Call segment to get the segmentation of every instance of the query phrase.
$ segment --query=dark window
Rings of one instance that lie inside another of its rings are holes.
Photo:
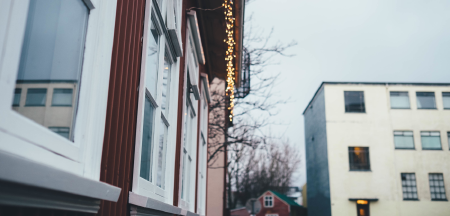
[[[349,147],[349,154],[350,170],[353,171],[365,171],[370,170],[369,147]]]
[[[154,107],[151,101],[147,95],[145,98],[144,112],[143,123],[142,146],[141,154],[141,158],[140,177],[152,182],[151,168],[152,170],[152,138],[153,134],[152,133],[154,114]]]
[[[72,94],[73,90],[71,89],[54,89],[53,92],[52,102],[52,106],[72,106]]]
[[[450,132],[447,132],[448,144],[450,150]]]
[[[443,174],[439,173],[430,174],[432,173],[429,174],[429,182],[430,186],[431,198],[433,200],[447,200],[446,196],[444,183]]]
[[[345,98],[345,112],[350,112],[363,113],[365,112],[364,93],[363,91],[346,91],[344,92]]]
[[[46,101],[46,97],[47,89],[41,89],[35,88],[37,89],[31,88],[27,90],[27,93],[25,106],[45,106]]]
[[[70,128],[68,127],[49,127],[50,130],[68,139],[69,139]]]
[[[22,89],[18,88],[16,88],[14,93],[13,102],[12,106],[20,106],[20,101]]]
[[[414,149],[414,143],[413,132],[411,131],[394,131],[394,138],[395,148],[398,149]]]
[[[416,92],[417,102],[417,108],[420,109],[436,109],[435,96],[434,92]]]
[[[410,104],[408,92],[390,92],[390,100],[391,108],[394,109],[408,109],[410,108]]]
[[[402,183],[403,197],[404,200],[418,200],[418,199],[415,174],[413,173],[402,173],[401,176]]]
[[[444,109],[450,109],[450,92],[443,92],[442,95],[443,99],[443,103]]]
[[[442,149],[441,145],[440,132],[432,131],[422,131],[421,134],[422,149],[427,150],[440,150]]]

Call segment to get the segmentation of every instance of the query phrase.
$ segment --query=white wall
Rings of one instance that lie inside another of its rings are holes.
[[[444,177],[447,199],[450,193],[450,154],[447,137],[447,131],[450,131],[450,110],[443,110],[441,91],[450,92],[450,86],[385,85],[325,84],[325,95],[326,125],[328,145],[328,154],[332,216],[357,216],[356,203],[348,200],[350,198],[378,198],[379,201],[370,203],[370,215],[411,215],[450,215],[450,203],[443,201],[431,201],[428,177],[428,173],[443,173]],[[349,171],[348,146],[369,147],[371,170],[366,172]],[[344,91],[364,91],[366,113],[345,113],[344,96]],[[416,176],[419,201],[403,201],[402,194],[401,177],[402,172],[414,172]],[[393,130],[412,130],[414,134],[415,150],[394,150]],[[420,136],[420,131],[428,131],[426,130],[440,131],[441,135],[442,150],[422,150]],[[437,110],[417,110],[415,91],[435,91]],[[395,110],[390,109],[389,91],[409,91],[411,109]]]

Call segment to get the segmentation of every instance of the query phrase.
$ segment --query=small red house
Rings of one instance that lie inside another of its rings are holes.
[[[262,206],[261,211],[255,216],[306,216],[306,208],[305,208],[283,194],[273,191],[269,190],[262,194],[258,199]]]
[[[285,195],[271,190],[268,190],[259,197],[258,199],[261,204],[262,208],[260,212],[256,216],[307,216],[306,208],[300,205]],[[231,216],[242,216],[251,215],[243,208],[231,210]]]

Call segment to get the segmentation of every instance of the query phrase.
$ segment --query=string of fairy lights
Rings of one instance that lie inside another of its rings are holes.
[[[234,48],[235,44],[234,37],[234,31],[233,29],[234,25],[233,8],[232,9],[233,0],[224,0],[223,6],[225,10],[226,31],[227,37],[224,41],[228,47],[226,51],[226,55],[225,59],[227,63],[227,81],[226,96],[228,96],[230,101],[228,108],[229,112],[229,119],[231,123],[233,119],[233,112],[235,96],[234,97],[235,85],[235,68],[233,64],[233,60],[236,56],[234,54]]]

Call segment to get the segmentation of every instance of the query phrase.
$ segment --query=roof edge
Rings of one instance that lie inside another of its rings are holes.
[[[310,106],[312,102],[320,91],[324,84],[337,85],[341,84],[358,85],[405,85],[424,86],[450,86],[450,83],[424,83],[416,82],[418,83],[410,82],[331,82],[325,81],[321,83],[319,87],[314,94],[312,98],[304,110],[302,114],[304,115]]]

